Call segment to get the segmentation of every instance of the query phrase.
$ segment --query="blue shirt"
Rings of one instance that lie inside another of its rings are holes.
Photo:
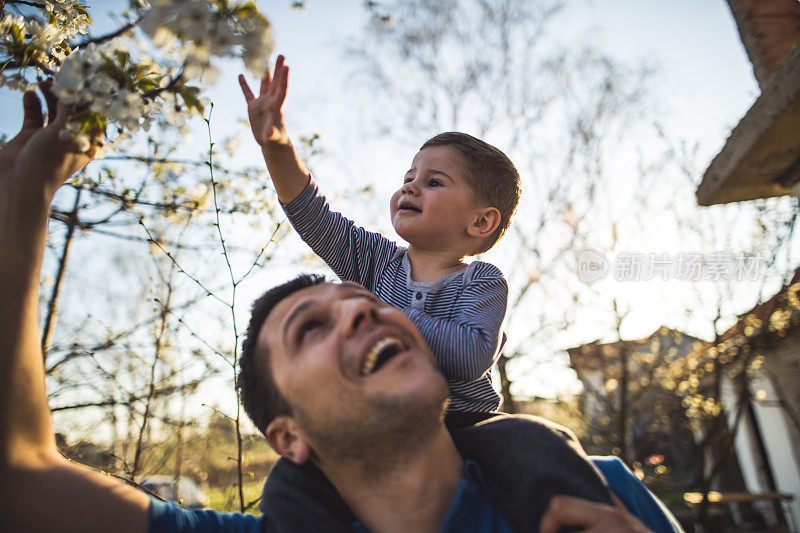
[[[223,513],[211,510],[193,510],[184,508],[172,502],[166,502],[153,498],[151,502],[149,533],[156,533],[262,533],[261,517],[236,513]],[[443,533],[479,532],[484,533],[508,533],[512,531],[505,519],[490,502],[485,491],[479,467],[474,461],[465,461],[465,478],[460,481],[457,492],[442,529]],[[673,533],[684,531],[668,510],[633,474],[617,457],[591,457],[591,461],[596,465],[606,479],[611,490],[622,502],[628,510],[647,527],[657,533]],[[362,533],[366,531],[360,524],[356,523],[352,525],[356,532]]]
[[[454,500],[445,519],[441,533],[513,533],[505,519],[489,500],[483,487],[483,483],[479,467],[474,461],[466,461],[464,466],[466,477],[460,480]],[[356,533],[369,533],[362,525],[357,522],[353,524],[353,528]]]
[[[489,500],[482,486],[483,482],[478,465],[472,461],[465,461],[465,471],[466,477],[460,480],[455,497],[442,528],[442,533],[512,533],[511,529],[504,518]],[[152,498],[149,533],[210,533],[214,532],[261,533],[261,517],[236,513],[221,513],[209,510],[192,510],[184,508],[172,502],[165,502]],[[356,521],[353,525],[353,530],[358,533],[367,533],[366,529]]]
[[[151,497],[150,520],[148,531],[152,533],[211,533],[218,532],[241,533],[261,533],[261,517],[238,513],[224,513],[211,510],[200,510],[184,508],[173,502],[167,502]]]
[[[603,457],[591,456],[591,460],[598,468],[606,479],[609,487],[625,506],[631,514],[635,516],[647,527],[656,533],[670,533],[683,531],[680,525],[663,503],[650,492],[619,458],[612,456]]]

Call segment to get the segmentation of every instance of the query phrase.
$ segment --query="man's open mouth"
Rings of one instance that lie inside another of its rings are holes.
[[[394,356],[405,349],[405,345],[398,339],[394,337],[388,337],[381,340],[374,345],[363,361],[361,369],[361,375],[364,376],[372,373],[376,371],[385,363]]]

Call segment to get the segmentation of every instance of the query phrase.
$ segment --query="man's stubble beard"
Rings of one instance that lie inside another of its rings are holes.
[[[317,421],[301,408],[294,408],[296,419],[305,432],[315,451],[312,457],[317,461],[353,463],[367,478],[373,478],[381,474],[387,474],[404,461],[409,454],[413,454],[443,428],[443,417],[448,401],[448,387],[442,376],[440,390],[426,398],[422,395],[411,393],[400,396],[387,393],[368,398],[369,407],[352,405],[352,410],[363,414],[363,416],[335,416],[335,408],[347,414],[348,402],[344,401],[329,412],[323,413]]]

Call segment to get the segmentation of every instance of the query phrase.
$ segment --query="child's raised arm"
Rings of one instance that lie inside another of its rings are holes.
[[[283,107],[286,98],[288,83],[288,68],[284,63],[284,56],[279,54],[272,77],[268,69],[261,81],[260,90],[257,98],[252,92],[243,75],[239,75],[239,82],[247,104],[249,121],[255,140],[260,146],[279,199],[283,204],[288,204],[300,194],[309,182],[309,173],[299,159],[289,139],[284,120]]]

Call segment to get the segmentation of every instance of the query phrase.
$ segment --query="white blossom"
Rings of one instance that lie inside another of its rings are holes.
[[[18,73],[9,75],[0,72],[0,87],[4,87],[14,91],[26,91],[35,88],[36,84],[30,82],[22,75]]]
[[[58,27],[63,32],[64,38],[69,39],[73,38],[79,34],[85,34],[91,20],[88,15],[80,12],[76,7],[81,2],[74,0],[48,0],[45,4],[45,8],[55,19]]]
[[[181,56],[185,63],[185,72],[188,77],[196,77],[207,67],[212,56],[232,56],[237,54],[237,48],[241,48],[241,54],[247,68],[255,75],[261,76],[266,68],[268,58],[273,47],[271,29],[267,20],[257,13],[241,19],[232,19],[225,14],[217,11],[214,5],[204,0],[156,0],[142,21],[140,26],[156,43],[165,44],[171,36],[182,43]]]
[[[151,60],[145,52],[150,50],[138,40],[120,37],[103,44],[81,44],[73,39],[78,35],[86,33],[91,20],[79,0],[50,0],[29,14],[16,16],[6,15],[0,21],[0,62],[14,67],[0,71],[0,86],[16,90],[32,88],[31,70],[41,79],[41,74],[54,74],[53,92],[73,110],[67,134],[83,148],[89,148],[90,131],[110,125],[117,132],[116,143],[141,129],[148,130],[156,118],[181,131],[185,130],[187,117],[209,104],[192,82],[212,85],[218,73],[212,58],[241,56],[248,70],[259,76],[265,71],[273,43],[269,23],[252,5],[232,0],[221,2],[209,0],[130,0],[131,11],[143,14],[138,26],[151,38],[160,60]]]

